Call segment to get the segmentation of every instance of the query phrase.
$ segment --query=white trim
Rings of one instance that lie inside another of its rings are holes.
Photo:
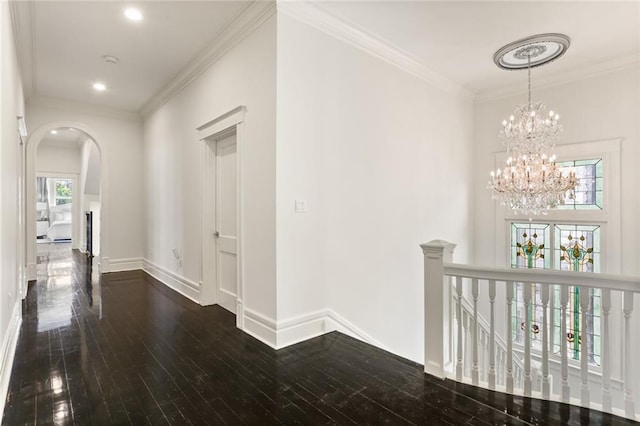
[[[27,280],[35,280],[37,277],[35,264],[36,260],[36,207],[35,203],[36,197],[35,191],[36,187],[36,165],[37,149],[44,136],[54,129],[63,127],[73,127],[85,133],[96,145],[100,154],[100,188],[101,206],[100,229],[100,255],[98,259],[101,273],[109,273],[109,242],[110,238],[109,215],[110,198],[109,183],[109,153],[107,147],[102,144],[102,137],[92,129],[82,123],[71,121],[53,121],[41,126],[29,136],[26,147],[25,188],[20,189],[25,191],[25,221],[26,235],[22,236],[26,243]],[[79,209],[80,203],[76,203]],[[78,220],[80,226],[82,221]]]
[[[212,120],[202,125],[197,128],[198,136],[201,141],[211,137],[220,138],[224,137],[223,132],[233,130],[232,128],[245,120],[246,107],[241,105],[234,108]]]
[[[11,19],[16,50],[25,98],[29,97],[36,89],[37,85],[37,81],[35,73],[36,54],[35,53],[35,42],[36,38],[35,29],[35,21],[33,18],[35,15],[35,2],[9,1]]]
[[[340,332],[389,352],[393,352],[390,349],[367,333],[331,309],[329,309],[329,320],[335,322],[335,330]]]
[[[26,281],[32,281],[37,280],[37,268],[36,263],[28,263],[26,269]],[[23,292],[23,297],[26,296],[26,291]],[[26,288],[26,283],[24,285]]]
[[[132,258],[116,259],[110,261],[110,272],[117,272],[137,270],[142,270],[143,268],[144,259],[140,257],[136,258]]]
[[[108,257],[100,257],[98,260],[98,267],[99,271],[101,274],[106,273],[110,273],[110,258]]]
[[[224,138],[234,131],[236,136],[237,168],[236,184],[237,204],[236,208],[237,266],[237,291],[236,302],[240,301],[238,308],[243,309],[244,289],[244,274],[243,251],[244,245],[243,222],[243,206],[242,202],[243,192],[243,152],[245,141],[245,119],[246,107],[240,105],[201,125],[197,129],[201,147],[201,187],[200,191],[201,209],[201,271],[202,285],[200,295],[200,304],[207,305],[218,303],[217,286],[217,274],[215,262],[207,261],[215,257],[216,243],[212,235],[216,231],[215,212],[215,195],[216,160],[214,150],[209,143]],[[236,310],[236,325],[243,330],[246,315]]]
[[[578,68],[564,72],[557,73],[543,80],[538,80],[535,86],[535,90],[549,89],[567,84],[589,79],[616,72],[634,68],[640,66],[640,60],[637,54],[630,54],[607,61],[584,67]],[[476,93],[475,104],[479,104],[526,94],[526,87],[520,83],[513,85],[480,91]]]
[[[266,21],[276,12],[276,2],[272,0],[254,1],[240,13],[238,17],[225,28],[215,39],[212,44],[193,60],[170,82],[147,102],[140,110],[141,115],[146,117],[154,111],[179,93],[204,72]]]
[[[456,82],[443,75],[432,70],[419,60],[390,42],[370,33],[351,22],[331,14],[317,5],[310,2],[282,2],[277,5],[279,11],[324,33],[359,49],[372,56],[382,60],[402,70],[451,95],[472,102],[474,98],[473,92]]]
[[[0,402],[0,420],[1,422],[4,411],[14,359],[22,320],[21,309],[22,305],[22,301],[18,298],[14,306],[2,345],[2,349],[0,363],[0,394],[2,399]]]
[[[142,270],[159,281],[163,284],[184,296],[194,302],[199,304],[200,294],[200,285],[197,283],[189,280],[161,266],[154,263],[147,259],[143,259],[143,265]]]
[[[337,331],[387,351],[390,351],[387,347],[331,309],[327,308],[322,310],[312,312],[277,322],[277,344],[276,348],[280,349],[330,332]]]
[[[334,323],[329,324],[330,317],[328,308],[320,311],[313,312],[278,322],[277,333],[277,350],[309,339],[337,330],[337,328]]]
[[[77,111],[103,117],[112,118],[130,121],[138,122],[142,121],[142,117],[136,112],[110,108],[110,107],[96,105],[47,97],[37,94],[33,94],[26,101],[27,105],[32,106],[40,106],[48,108],[69,111]]]
[[[323,335],[331,332],[337,331],[387,351],[390,351],[387,347],[331,309],[324,309],[308,313],[277,322],[271,318],[245,307],[244,312],[244,326],[243,331],[255,338],[275,349],[280,349]]]
[[[243,331],[262,342],[273,348],[277,348],[277,341],[276,322],[272,319],[250,309],[245,307],[244,310],[244,326]]]

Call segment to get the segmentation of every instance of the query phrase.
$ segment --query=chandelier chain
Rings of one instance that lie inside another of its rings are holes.
[[[527,65],[528,75],[528,105],[531,106],[531,56],[529,55],[527,55],[527,59],[528,67]]]

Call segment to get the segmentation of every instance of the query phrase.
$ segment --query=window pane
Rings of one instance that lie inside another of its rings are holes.
[[[581,160],[562,162],[558,164],[564,168],[572,168],[574,171],[578,180],[578,184],[574,192],[575,197],[571,200],[567,195],[564,201],[564,205],[557,205],[558,209],[602,209],[602,159],[589,159],[587,160]]]
[[[70,204],[72,201],[72,184],[71,180],[55,180],[55,204],[57,205]]]
[[[549,224],[525,223],[513,223],[511,235],[511,253],[512,251],[511,263],[512,267],[521,268],[547,268],[549,265],[549,255],[550,245],[548,240],[549,236]]]
[[[569,287],[569,298],[566,313],[567,317],[566,324],[567,333],[565,337],[569,356],[576,360],[580,359],[582,344],[587,344],[588,361],[593,364],[600,364],[601,290],[584,287]],[[554,259],[557,263],[556,269],[585,272],[600,271],[600,227],[595,225],[562,225],[554,225]],[[580,293],[585,291],[589,293],[588,308],[584,320],[580,304]],[[559,352],[560,348],[554,344],[554,352]]]

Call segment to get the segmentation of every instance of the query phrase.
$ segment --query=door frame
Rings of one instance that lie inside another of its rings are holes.
[[[26,279],[22,296],[26,296],[26,288],[28,281],[37,279],[36,268],[36,196],[35,192],[36,184],[36,169],[37,151],[40,143],[51,130],[59,128],[74,128],[83,133],[96,144],[100,157],[100,199],[101,203],[100,232],[100,253],[97,258],[100,273],[110,273],[109,242],[109,209],[110,203],[109,194],[109,161],[108,152],[101,136],[91,128],[81,123],[73,121],[53,121],[42,125],[28,136],[26,146],[24,176],[25,183],[23,188],[25,208],[24,212],[25,218],[21,235],[24,240]]]
[[[201,260],[200,304],[204,306],[218,303],[217,267],[216,262],[207,262],[206,259],[215,259],[216,242],[214,235],[216,228],[216,159],[215,142],[235,133],[236,137],[236,193],[237,199],[236,203],[237,271],[236,326],[242,330],[244,326],[244,309],[243,252],[244,242],[242,230],[242,179],[243,151],[245,136],[245,106],[239,106],[196,128],[201,152],[201,244]]]

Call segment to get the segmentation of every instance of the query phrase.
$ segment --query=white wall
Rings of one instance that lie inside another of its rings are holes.
[[[98,195],[100,192],[100,154],[97,145],[90,139],[86,139],[83,144],[81,151],[81,189],[84,194]]]
[[[82,211],[83,215],[81,216],[83,223],[83,234],[86,232],[86,217],[83,213],[89,211],[93,212],[92,221],[92,253],[94,257],[100,256],[100,216],[101,204],[99,195],[85,194],[83,202],[84,202]],[[86,250],[86,235],[83,236],[83,250]]]
[[[7,389],[10,370],[18,324],[20,300],[20,282],[22,255],[23,250],[19,238],[19,230],[22,224],[19,218],[20,207],[18,191],[22,169],[21,162],[22,149],[19,143],[19,136],[17,126],[17,116],[24,116],[24,100],[13,36],[8,3],[3,0],[0,4],[0,90],[2,94],[0,104],[0,341],[2,345],[0,352],[0,395],[2,399],[0,409],[4,408],[5,393]]]
[[[94,256],[99,256],[100,234],[100,186],[101,160],[99,150],[97,144],[86,135],[81,148],[81,153],[80,182],[79,187],[81,194],[81,221],[82,221],[79,246],[83,252],[86,248],[86,218],[83,213],[87,211],[94,211],[92,226],[92,240],[93,244],[92,249]]]
[[[102,216],[108,215],[109,225],[107,239],[104,234],[102,238],[108,245],[106,252],[113,263],[123,259],[142,258],[144,239],[143,212],[144,207],[142,162],[142,121],[92,112],[92,108],[66,103],[51,102],[46,105],[28,103],[27,108],[28,125],[34,130],[55,122],[69,122],[78,123],[79,128],[85,126],[93,132],[91,135],[100,146],[102,156],[104,155],[109,178],[109,201],[106,212],[102,210]],[[31,257],[27,262],[34,262]],[[35,142],[30,139],[29,143]]]
[[[80,174],[81,154],[79,147],[63,147],[40,145],[38,149],[36,167],[36,173],[53,174],[59,173],[64,174]]]
[[[273,16],[215,63],[180,93],[147,117],[144,122],[144,161],[146,192],[146,245],[145,258],[154,264],[192,283],[201,281],[201,246],[202,238],[201,231],[201,145],[196,128],[241,105],[247,106],[242,170],[244,215],[241,219],[245,238],[244,257],[245,306],[269,318],[275,318],[275,122],[276,20]],[[181,268],[173,254],[173,248],[182,254]],[[214,259],[202,259],[202,262],[214,262]]]
[[[458,99],[391,65],[281,13],[278,18],[277,266],[278,284],[278,322],[328,307],[393,352],[423,363],[423,259],[419,244],[436,238],[457,242],[456,261],[468,261],[472,231],[470,182],[472,169],[473,105],[469,100]],[[308,213],[294,213],[294,199],[305,199],[308,203]]]

